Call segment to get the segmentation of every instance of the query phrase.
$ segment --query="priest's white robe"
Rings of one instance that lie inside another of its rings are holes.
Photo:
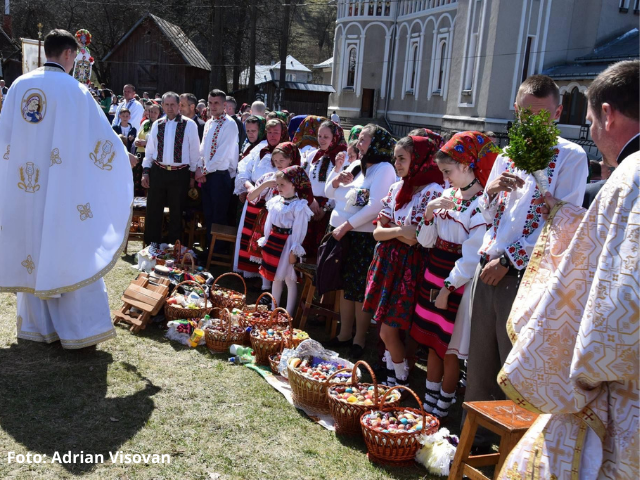
[[[536,245],[513,306],[507,328],[514,345],[498,377],[499,384],[514,402],[541,415],[509,455],[500,473],[500,479],[640,479],[639,428],[639,277],[638,268],[640,232],[640,152],[626,158],[607,181],[588,211],[568,204],[555,208]]]
[[[0,292],[18,292],[18,338],[51,342],[59,339],[65,348],[80,348],[96,344],[114,336],[103,277],[115,264],[125,245],[132,213],[133,180],[126,150],[87,88],[57,67],[45,66],[20,77],[12,84],[12,92],[0,116]]]

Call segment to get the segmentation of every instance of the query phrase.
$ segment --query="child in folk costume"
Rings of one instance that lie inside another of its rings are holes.
[[[308,232],[303,245],[309,258],[317,258],[317,251],[322,239],[326,232],[331,212],[335,205],[335,201],[328,199],[325,195],[325,187],[327,178],[336,163],[336,156],[348,149],[344,137],[343,129],[339,125],[327,119],[320,126],[317,134],[319,148],[307,152],[303,165],[310,179],[314,196],[320,207],[319,213],[313,217],[309,225]],[[345,161],[343,169],[350,163]]]
[[[259,244],[262,248],[262,264],[260,268],[260,273],[263,277],[272,282],[272,295],[279,304],[284,282],[287,286],[287,311],[293,315],[297,296],[297,280],[295,271],[293,267],[299,257],[303,257],[305,253],[302,243],[306,235],[308,222],[313,214],[309,207],[308,198],[311,192],[311,184],[303,168],[299,166],[291,166],[281,171],[276,174],[276,187],[279,193],[266,203],[268,214],[265,224],[265,236],[259,240]]]
[[[266,131],[267,145],[260,149],[254,148],[238,165],[238,171],[235,181],[235,194],[241,196],[241,201],[255,188],[255,184],[265,173],[277,171],[272,161],[272,153],[277,145],[288,140],[286,125],[280,119],[273,119],[266,122]],[[245,278],[258,277],[259,265],[250,260],[249,246],[256,220],[265,204],[264,200],[252,204],[246,201],[240,221],[241,226],[238,230],[233,270],[237,272],[242,272]],[[263,289],[269,289],[271,284],[263,282]]]
[[[495,146],[488,137],[477,131],[456,133],[435,156],[439,168],[452,187],[444,191],[441,197],[430,202],[418,229],[418,242],[430,250],[423,279],[419,281],[419,294],[410,334],[418,343],[429,347],[426,388],[424,410],[439,417],[446,417],[453,401],[459,374],[458,359],[468,357],[470,322],[470,292],[465,291],[465,286],[473,277],[480,260],[478,252],[488,225],[481,212],[479,202],[487,179],[497,155],[494,151]]]
[[[285,142],[277,145],[272,154],[272,162],[277,170],[274,172],[265,173],[255,184],[255,188],[247,196],[247,200],[251,205],[255,205],[259,203],[265,204],[274,196],[279,194],[276,188],[276,173],[290,166],[299,166],[301,162],[301,157],[298,148],[291,142]],[[268,212],[266,208],[262,208],[255,222],[253,232],[248,250],[251,256],[251,260],[259,264],[262,262],[261,249],[258,244],[258,240],[264,236],[264,226]]]
[[[384,358],[387,366],[387,384],[407,385],[409,370],[405,346],[400,336],[400,330],[409,330],[417,296],[416,282],[420,274],[424,271],[426,251],[416,240],[416,229],[429,202],[439,197],[442,192],[443,177],[432,158],[442,144],[441,136],[431,132],[429,137],[411,136],[400,139],[395,148],[395,164],[397,175],[402,179],[390,186],[388,195],[382,202],[383,207],[378,217],[373,236],[378,242],[369,271],[363,311],[372,312],[374,321],[381,323],[380,336],[386,347]]]

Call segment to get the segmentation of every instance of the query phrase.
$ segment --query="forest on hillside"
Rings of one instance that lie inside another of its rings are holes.
[[[93,68],[100,82],[109,83],[109,65],[102,62],[102,58],[115,46],[120,39],[147,11],[179,26],[196,45],[212,65],[225,65],[223,72],[229,91],[238,89],[241,72],[250,66],[250,9],[253,4],[256,9],[256,63],[266,65],[279,62],[284,27],[288,33],[288,53],[307,66],[324,61],[332,56],[336,13],[335,0],[107,0],[11,0],[12,32],[14,38],[38,38],[38,22],[43,24],[43,34],[54,28],[63,28],[73,33],[82,28],[89,30],[93,37],[91,51],[96,61]],[[290,7],[290,20],[288,26],[284,20],[285,1]],[[223,45],[221,51],[216,48],[221,40]],[[221,28],[216,29],[217,21],[221,21]],[[221,29],[222,35],[217,34]]]

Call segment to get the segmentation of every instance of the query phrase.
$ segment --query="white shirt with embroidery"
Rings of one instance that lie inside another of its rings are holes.
[[[325,181],[321,181],[319,177],[322,162],[320,158],[316,163],[311,163],[319,149],[311,149],[306,154],[302,161],[302,165],[306,172],[310,180],[314,196],[315,197],[326,197],[325,192],[326,180],[334,167],[331,163],[328,166],[325,178]],[[326,204],[326,209],[333,209],[335,206],[335,200],[329,199]],[[349,164],[349,160],[345,160],[345,164],[343,166],[343,170],[347,168]]]
[[[382,209],[379,215],[390,219],[392,223],[398,226],[411,225],[418,225],[422,219],[427,205],[430,201],[441,196],[443,190],[441,186],[435,183],[430,184],[425,186],[420,190],[414,193],[410,202],[402,207],[396,210],[396,200],[399,193],[404,182],[402,180],[391,185],[387,196],[382,201]]]
[[[271,160],[271,153],[267,153],[261,160],[260,153],[263,147],[256,146],[250,153],[238,166],[238,170],[235,182],[235,187],[234,194],[239,195],[248,192],[244,184],[248,181],[255,185],[255,184],[261,177],[267,173],[277,171],[276,167],[273,166]]]
[[[296,273],[292,265],[289,261],[289,254],[292,253],[299,257],[305,257],[305,251],[302,245],[307,232],[308,223],[313,215],[309,207],[306,199],[300,199],[296,197],[292,200],[286,200],[278,194],[266,203],[268,214],[265,222],[264,231],[265,236],[258,240],[258,245],[263,248],[267,243],[273,226],[292,230],[285,243],[276,272],[275,279],[277,280],[296,279]]]
[[[541,207],[543,201],[535,180],[533,176],[516,168],[511,160],[503,154],[497,157],[487,182],[487,186],[504,172],[510,172],[524,180],[525,186],[509,193],[500,191],[492,200],[485,191],[479,203],[485,219],[491,225],[484,237],[479,253],[493,259],[497,258],[506,253],[514,267],[519,270],[525,269],[544,223]],[[558,136],[555,155],[546,170],[549,181],[549,191],[554,198],[576,205],[582,205],[588,177],[588,164],[586,154],[580,146]]]
[[[254,205],[262,201],[268,202],[276,194],[277,190],[275,187],[264,189],[256,199],[251,202]],[[258,179],[255,183],[255,187],[257,188],[264,183],[268,181],[276,181],[276,172],[268,172]]]
[[[145,157],[142,164],[143,168],[150,168],[155,160],[163,164],[173,166],[178,166],[186,164],[190,164],[190,170],[195,171],[200,162],[200,142],[196,123],[192,120],[185,117],[181,117],[186,123],[182,148],[182,163],[174,163],[174,146],[177,127],[177,123],[176,119],[169,121],[166,117],[161,120],[166,122],[164,138],[163,153],[163,159],[157,159],[158,149],[158,124],[159,120],[153,123],[147,141],[145,152]]]
[[[236,123],[232,118],[225,114],[218,119],[210,118],[205,125],[203,138],[200,148],[200,154],[203,160],[203,171],[207,173],[223,170],[228,170],[231,176],[234,176],[237,168],[239,156],[238,139],[238,129]]]
[[[478,252],[488,225],[482,214],[479,204],[483,192],[481,191],[469,200],[463,200],[455,197],[456,188],[448,188],[442,193],[442,197],[455,203],[452,210],[439,209],[435,211],[432,219],[428,222],[420,221],[417,238],[419,243],[426,248],[433,248],[438,238],[450,243],[462,245],[462,257],[457,260],[450,274],[445,280],[457,289],[466,284],[474,275],[481,256]]]
[[[331,183],[338,174],[332,168],[325,184],[325,197],[335,200],[336,204],[330,219],[330,225],[336,228],[348,220],[352,226],[354,232],[363,232],[372,233],[375,228],[372,222],[376,219],[381,209],[381,201],[388,193],[390,187],[396,180],[395,168],[388,162],[382,162],[369,167],[366,176],[360,171],[351,183],[346,185],[340,184],[336,189]],[[354,161],[346,170],[351,172],[360,165],[360,161]],[[364,202],[358,202],[364,196]]]

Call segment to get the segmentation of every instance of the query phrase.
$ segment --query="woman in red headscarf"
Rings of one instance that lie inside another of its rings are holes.
[[[405,347],[398,331],[409,329],[417,295],[416,282],[420,274],[424,271],[426,252],[416,241],[416,230],[428,203],[442,194],[443,177],[432,158],[442,144],[439,136],[431,132],[429,137],[410,136],[399,140],[394,150],[396,172],[402,179],[391,186],[387,196],[382,202],[383,207],[377,219],[377,226],[372,235],[378,242],[368,274],[363,311],[373,313],[373,319],[381,324],[380,335],[385,344],[386,349],[384,357],[387,365],[387,383],[408,385],[408,368]]]
[[[464,287],[473,277],[480,260],[478,252],[488,225],[481,212],[479,205],[484,186],[497,155],[497,149],[488,137],[477,131],[456,133],[441,149],[436,155],[435,160],[444,177],[452,185],[437,199],[429,202],[418,230],[418,242],[430,250],[424,277],[419,283],[419,292],[410,334],[413,339],[429,348],[424,410],[439,417],[446,417],[453,401],[459,374],[458,359],[468,356],[470,323],[469,306],[469,293]]]
[[[319,209],[310,222],[304,246],[309,258],[315,259],[320,242],[326,233],[331,214],[336,202],[328,199],[325,194],[326,179],[336,163],[336,157],[342,152],[346,152],[347,146],[344,137],[343,129],[339,125],[329,120],[322,122],[318,130],[317,137],[319,148],[307,152],[303,165],[310,179],[314,196],[318,203]],[[345,161],[343,168],[348,166],[349,162]]]

